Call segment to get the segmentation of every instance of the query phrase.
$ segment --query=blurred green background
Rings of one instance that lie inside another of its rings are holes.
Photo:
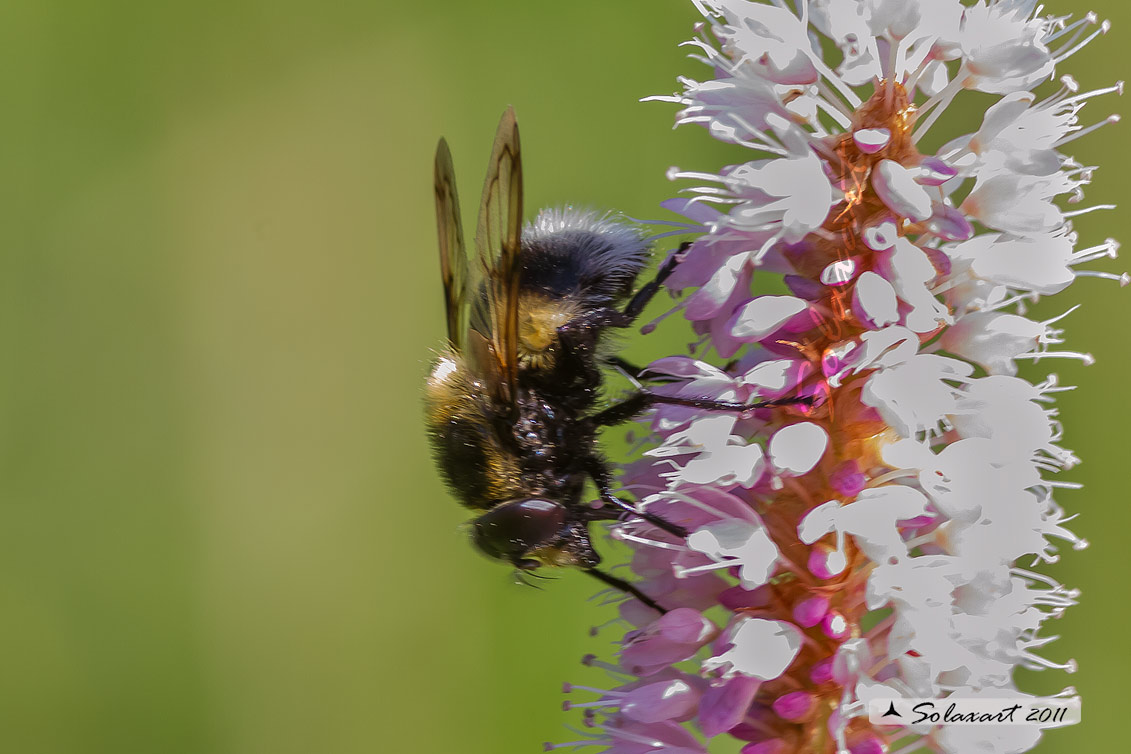
[[[513,103],[522,123],[528,207],[573,201],[653,218],[673,188],[663,177],[669,165],[708,170],[743,158],[696,129],[670,130],[674,108],[636,99],[673,90],[677,74],[707,75],[677,49],[697,17],[685,0],[391,4],[289,0],[39,2],[4,3],[0,20],[0,751],[29,754],[132,753],[285,754],[291,752],[532,752],[545,740],[565,740],[559,683],[583,677],[580,656],[609,650],[613,635],[587,636],[610,612],[586,601],[595,588],[569,573],[540,591],[516,587],[507,571],[480,561],[457,528],[464,516],[436,481],[420,425],[419,387],[443,335],[430,182],[432,150],[442,133],[452,146],[468,212],[475,203],[497,117]],[[1087,305],[1066,322],[1073,347],[1096,354],[1097,367],[1055,362],[1064,382],[1083,386],[1061,400],[1067,444],[1086,460],[1071,476],[1088,488],[1060,496],[1093,548],[1068,555],[1056,575],[1084,589],[1083,604],[1054,626],[1064,636],[1048,654],[1081,662],[1076,677],[1046,674],[1030,687],[1042,691],[1073,681],[1086,696],[1083,726],[1049,735],[1040,752],[1125,751],[1126,721],[1118,715],[1129,667],[1127,586],[1122,582],[1131,517],[1128,501],[1127,300],[1114,284],[1085,279],[1042,311],[1051,315],[1080,300]],[[1115,31],[1070,62],[1085,89],[1124,77],[1128,9],[1109,0],[1085,6],[1057,1],[1055,12],[1096,10],[1115,21]],[[1089,138],[1074,150],[1084,164],[1102,162],[1088,201],[1127,201],[1125,130],[1117,125]],[[1121,233],[1118,211],[1083,219],[1085,242]],[[637,359],[659,356],[679,343],[679,334],[630,345]],[[1118,106],[1110,97],[1087,108],[1089,122]]]

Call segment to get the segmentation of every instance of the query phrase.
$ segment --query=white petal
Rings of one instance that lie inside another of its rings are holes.
[[[884,148],[891,141],[891,131],[886,128],[870,128],[857,130],[853,134],[853,140],[860,151],[866,154],[873,154]]]
[[[815,154],[811,153],[804,158],[789,160],[789,166],[779,159],[781,173],[775,176],[771,193],[787,196],[791,199],[785,210],[782,220],[785,241],[797,242],[824,222],[835,200],[832,188],[824,171],[823,164]]]
[[[735,560],[734,565],[740,565],[740,576],[743,586],[748,589],[753,589],[766,583],[775,569],[779,553],[778,549],[763,526],[735,519],[727,519],[706,524],[690,534],[687,541],[690,548],[706,555],[716,561]]]
[[[898,230],[894,222],[890,220],[886,220],[878,224],[866,227],[863,232],[863,239],[866,245],[874,251],[881,251],[889,248],[896,243],[898,237]]]
[[[940,727],[934,737],[941,751],[947,754],[1018,754],[1029,751],[1037,745],[1042,735],[1042,729],[1036,726],[1010,725],[997,726],[983,725],[945,725]]]
[[[907,217],[917,222],[928,219],[932,214],[931,199],[927,191],[914,180],[914,173],[893,160],[886,159],[880,161],[872,173],[872,185],[880,199],[894,212],[900,216]]]
[[[919,469],[926,468],[934,462],[935,456],[930,450],[929,446],[914,439],[902,439],[884,446],[882,450],[882,458],[885,463],[895,468],[912,469]]]
[[[847,566],[847,555],[843,549],[838,549],[829,552],[826,557],[825,566],[831,574],[837,574],[842,573]]]
[[[765,680],[771,680],[780,676],[790,665],[796,657],[801,645],[801,638],[796,628],[789,623],[755,618],[746,618],[741,621],[731,634],[732,648],[720,655],[703,661],[703,669],[708,670],[729,666],[724,672],[725,677],[737,673]]]
[[[758,364],[749,370],[741,379],[743,383],[760,388],[766,392],[775,393],[783,392],[797,385],[809,371],[809,362],[789,359],[775,359]]]
[[[948,308],[933,295],[928,284],[937,276],[938,272],[924,251],[906,238],[898,238],[888,254],[881,256],[878,269],[885,272],[898,298],[910,306],[903,323],[914,332],[925,333],[934,331],[941,325],[949,324],[951,320]]]
[[[1034,4],[1026,1],[1021,3],[1007,2],[988,4],[976,4],[965,9],[959,41],[965,60],[965,67],[973,74],[971,87],[981,91],[1001,94],[1031,88],[1053,73],[1054,63],[1052,55],[1043,40],[1048,32],[1051,20],[1029,18]]]
[[[764,454],[761,447],[755,444],[749,445],[726,445],[708,450],[698,455],[679,471],[664,473],[668,477],[681,483],[697,485],[715,484],[721,486],[739,485],[748,488],[754,485],[761,477],[765,467]]]
[[[646,452],[646,456],[663,457],[687,454],[724,446],[730,437],[736,418],[733,414],[714,413],[697,416],[687,424],[686,428],[667,436],[663,444]],[[667,431],[671,432],[673,427],[662,427]]]
[[[773,332],[792,317],[804,311],[808,305],[801,299],[791,296],[776,296],[766,295],[755,298],[740,309],[731,331],[734,337],[743,339],[756,340]]]
[[[1000,132],[1016,120],[1035,100],[1035,95],[1028,91],[1020,91],[1005,96],[987,109],[981,126],[970,142],[970,148],[976,152],[981,151],[982,147],[993,141]]]
[[[832,262],[823,269],[820,275],[820,281],[824,284],[830,286],[838,286],[850,282],[856,271],[856,262],[851,259],[846,259]]]
[[[967,387],[951,420],[962,437],[983,437],[993,440],[993,447],[999,455],[997,461],[1029,459],[1035,451],[1042,449],[1048,450],[1053,442],[1054,430],[1048,415],[1034,400],[1038,395],[1033,386],[1018,378],[1000,375],[996,375],[972,381]]]
[[[843,507],[838,517],[838,528],[854,536],[858,545],[870,559],[877,563],[884,562],[893,557],[901,558],[907,555],[907,550],[897,527],[897,522],[917,517],[926,511],[927,499],[923,494],[913,488],[901,485],[889,485],[862,491],[855,501]]]
[[[816,80],[816,73],[804,52],[809,49],[808,28],[796,15],[782,8],[746,2],[736,3],[731,0],[703,0],[703,5],[716,8],[733,22],[727,29],[727,38],[746,61],[759,67],[761,74],[778,83],[804,83]]]
[[[853,294],[853,307],[873,328],[880,328],[897,321],[899,316],[897,299],[894,287],[885,279],[873,271],[865,271],[859,276]]]
[[[865,332],[861,336],[862,347],[857,351],[854,361],[854,372],[873,367],[887,367],[906,362],[917,355],[919,340],[914,333],[904,327],[892,326],[881,330]]]
[[[936,456],[927,455],[907,468],[921,468],[919,476],[920,487],[933,499],[936,508],[950,518],[970,522],[995,505],[997,501],[1009,499],[1018,492],[1040,484],[1040,478],[1036,469],[1027,459],[1023,460],[1004,458],[992,439],[979,437],[968,437],[951,443]]]
[[[976,275],[1003,285],[1049,295],[1061,291],[1073,281],[1075,276],[1070,266],[1073,250],[1073,236],[1065,232],[1004,240],[984,245],[981,253],[972,253],[972,270]]]
[[[828,441],[828,433],[820,426],[810,422],[801,422],[784,427],[776,432],[770,440],[768,449],[771,461],[778,470],[798,475],[804,474],[811,470],[824,454]]]
[[[738,254],[731,257],[720,267],[716,270],[707,283],[689,297],[685,305],[687,316],[693,320],[707,319],[715,315],[730,298],[741,276],[742,271],[750,256],[749,254]]]
[[[909,437],[918,432],[935,429],[944,417],[955,412],[957,405],[957,390],[946,381],[959,377],[966,377],[974,368],[964,362],[928,354],[921,354],[904,363],[878,372],[869,378],[861,395],[862,402],[877,409],[885,420],[904,437]]]
[[[839,513],[842,506],[837,500],[831,500],[815,507],[806,514],[798,526],[798,538],[805,544],[812,544],[826,534],[836,529]]]
[[[717,560],[727,557],[734,557],[736,552],[741,552],[759,532],[764,532],[764,527],[749,522],[736,519],[723,519],[708,523],[688,535],[687,543],[690,548]]]
[[[1065,221],[1063,214],[1050,199],[1071,189],[1068,179],[1062,175],[1046,178],[1007,173],[1000,173],[984,179],[980,177],[971,193],[963,202],[961,210],[990,228],[1025,236],[1039,235],[1053,231]]]
[[[672,356],[658,359],[647,366],[646,372],[653,374],[669,375],[685,379],[727,379],[727,374],[717,367],[706,362],[689,357],[681,356]]]
[[[916,284],[923,284],[932,280],[939,274],[927,255],[923,250],[906,238],[900,237],[896,241],[888,257],[889,263],[896,279],[893,283]]]

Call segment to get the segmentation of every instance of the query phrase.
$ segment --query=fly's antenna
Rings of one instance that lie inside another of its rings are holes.
[[[543,587],[531,582],[527,578],[529,572],[519,569],[515,569],[512,573],[514,582],[516,584],[536,589],[540,591],[544,591]],[[548,577],[539,577],[543,579]]]

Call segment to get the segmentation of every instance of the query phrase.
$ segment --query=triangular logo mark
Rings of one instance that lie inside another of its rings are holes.
[[[894,701],[889,703],[889,709],[884,713],[883,717],[892,716],[899,717],[903,716],[898,712],[894,706]]]

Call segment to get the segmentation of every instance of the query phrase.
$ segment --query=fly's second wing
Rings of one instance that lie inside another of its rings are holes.
[[[434,164],[434,183],[441,275],[444,293],[448,337],[450,345],[470,372],[472,378],[492,404],[498,404],[500,395],[509,395],[504,389],[505,378],[493,339],[496,328],[490,313],[494,299],[492,280],[493,261],[479,252],[472,258],[464,242],[461,213],[452,158],[446,140],[441,139],[437,147]]]
[[[434,185],[439,243],[441,273],[446,309],[446,318],[448,338],[455,351],[464,350],[468,316],[468,282],[469,270],[453,164],[449,148],[445,140],[441,139],[437,147],[434,164]]]

